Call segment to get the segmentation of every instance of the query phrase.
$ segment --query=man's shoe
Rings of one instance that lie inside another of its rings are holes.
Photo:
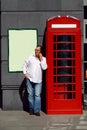
[[[38,112],[34,114],[37,116],[40,116],[40,113]]]
[[[32,115],[34,114],[32,109],[31,108],[29,112],[31,116]]]

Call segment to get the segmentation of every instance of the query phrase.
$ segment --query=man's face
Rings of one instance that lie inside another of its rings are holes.
[[[36,47],[35,50],[35,56],[38,57],[41,51],[40,47]]]

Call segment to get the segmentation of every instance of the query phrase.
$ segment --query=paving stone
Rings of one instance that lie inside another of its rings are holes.
[[[29,115],[30,114],[24,111],[4,111],[0,110],[0,130],[87,130],[87,111],[84,111],[83,114],[79,115],[52,115],[48,115],[41,111],[41,115],[42,116],[38,117],[34,115],[33,116]]]
[[[76,129],[81,130],[87,130],[87,126],[76,126]]]
[[[79,124],[83,125],[87,125],[87,121],[80,121]]]

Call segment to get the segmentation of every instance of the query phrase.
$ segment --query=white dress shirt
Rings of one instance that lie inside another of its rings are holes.
[[[42,70],[48,69],[47,68],[46,58],[44,56],[41,61],[36,57],[33,55],[31,56],[30,56],[27,58],[22,66],[22,69],[24,74],[28,73],[29,77],[28,77],[31,82],[38,83],[42,82]]]

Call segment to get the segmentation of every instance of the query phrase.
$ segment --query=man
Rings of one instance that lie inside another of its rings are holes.
[[[35,55],[32,55],[27,58],[24,63],[22,67],[24,76],[26,78],[26,82],[28,94],[28,98],[30,111],[30,115],[36,114],[34,115],[39,116],[40,116],[41,104],[41,98],[40,96],[42,88],[42,70],[46,70],[47,68],[46,58],[44,57],[43,56],[41,52],[42,52],[42,46],[38,45],[37,46],[35,50]]]

